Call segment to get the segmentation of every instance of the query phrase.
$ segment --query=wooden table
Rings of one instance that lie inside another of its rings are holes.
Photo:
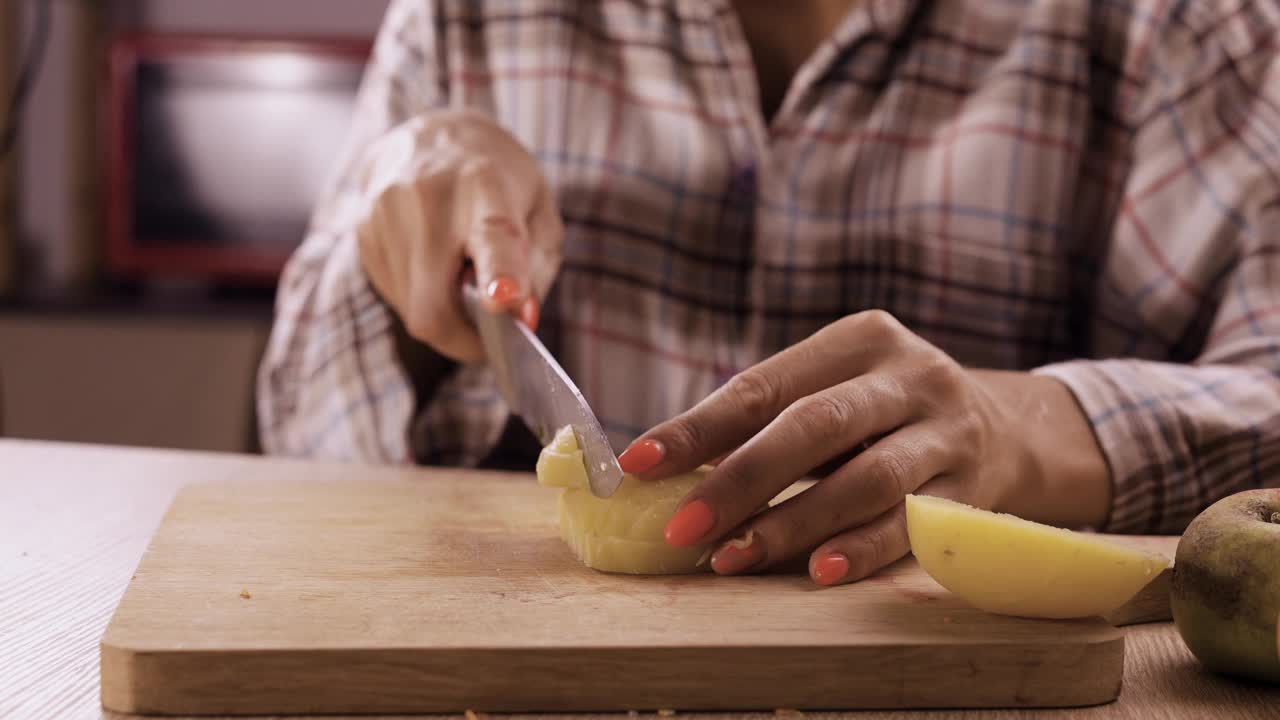
[[[187,483],[253,477],[265,479],[399,477],[415,473],[414,469],[370,468],[235,456],[0,440],[0,718],[7,720],[120,717],[99,708],[98,641],[152,533],[177,489]],[[1096,708],[1050,711],[967,711],[847,713],[862,718],[1074,718],[1179,719],[1280,718],[1280,689],[1219,678],[1202,672],[1169,623],[1128,627],[1125,687],[1118,702]],[[807,713],[807,717],[828,717],[828,713]],[[749,717],[773,718],[769,713]]]

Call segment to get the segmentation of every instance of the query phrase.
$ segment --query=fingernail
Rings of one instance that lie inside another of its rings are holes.
[[[745,537],[725,543],[714,553],[711,559],[712,569],[719,574],[734,574],[750,568],[759,562],[762,557],[762,548],[760,543],[755,540],[754,531],[748,531]]]
[[[503,306],[507,306],[519,296],[519,289],[517,283],[513,279],[503,276],[498,276],[488,285],[487,293],[491,300],[498,305]]]
[[[822,585],[828,586],[836,584],[846,576],[849,570],[849,560],[845,555],[832,553],[814,562],[813,577],[816,582]]]
[[[686,547],[694,544],[711,530],[715,522],[714,514],[708,504],[701,500],[694,500],[683,507],[670,519],[664,529],[664,538],[669,545],[680,547]]]
[[[540,320],[540,310],[537,301],[532,297],[526,299],[521,308],[520,317],[523,323],[532,331],[536,331]]]
[[[665,448],[658,440],[647,439],[632,444],[618,458],[619,465],[624,472],[632,474],[641,474],[655,467],[665,458]]]

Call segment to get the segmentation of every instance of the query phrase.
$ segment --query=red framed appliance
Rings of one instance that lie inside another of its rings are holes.
[[[145,34],[121,37],[110,45],[106,106],[107,230],[105,260],[110,275],[139,278],[166,276],[271,282],[302,238],[313,203],[332,170],[349,127],[355,96],[372,45],[368,39],[227,37]]]

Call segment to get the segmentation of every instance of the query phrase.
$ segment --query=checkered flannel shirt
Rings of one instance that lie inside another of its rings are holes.
[[[408,377],[397,351],[394,316],[374,293],[359,264],[352,229],[363,207],[356,169],[368,142],[410,117],[442,108],[477,108],[491,115],[530,150],[556,194],[566,228],[563,264],[539,332],[583,391],[619,448],[647,428],[686,409],[737,373],[846,314],[880,307],[967,366],[1025,370],[1054,376],[1070,387],[1092,425],[1115,480],[1107,531],[1177,532],[1207,503],[1240,489],[1278,484],[1280,452],[1280,4],[1266,0],[863,0],[797,73],[778,113],[763,117],[748,44],[729,0],[471,1],[396,0],[390,7],[362,88],[348,149],[280,286],[274,329],[260,373],[259,407],[263,445],[272,453],[376,462],[483,465],[511,438],[509,414],[485,368],[442,365],[436,378]]]

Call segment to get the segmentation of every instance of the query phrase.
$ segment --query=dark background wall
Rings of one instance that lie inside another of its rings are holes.
[[[26,110],[20,157],[19,231],[22,239],[40,260],[32,270],[41,274],[40,283],[64,283],[70,262],[71,210],[70,170],[64,156],[71,102],[69,30],[74,4],[66,0],[50,0],[54,13],[53,33],[41,75]],[[111,28],[118,30],[145,30],[172,32],[350,35],[372,36],[376,31],[388,0],[109,0]],[[19,3],[26,9],[30,1]]]

